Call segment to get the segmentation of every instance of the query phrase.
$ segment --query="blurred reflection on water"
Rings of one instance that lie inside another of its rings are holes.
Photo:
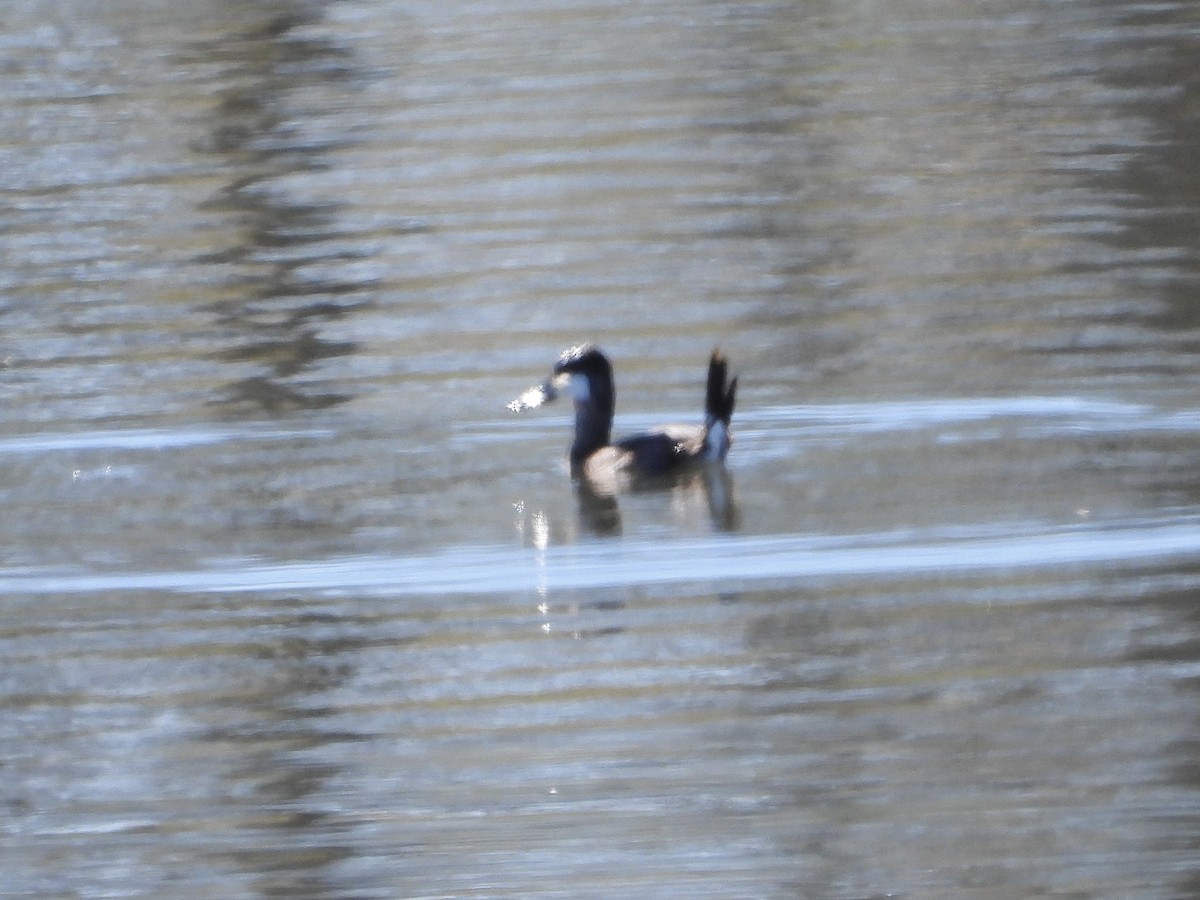
[[[10,895],[839,897],[1186,896],[1199,891],[1197,523],[1198,176],[1200,15],[1186,2],[759,4],[662,0],[643,3],[115,2],[0,6],[3,219],[0,624],[5,888]],[[569,343],[598,340],[617,364],[619,432],[699,416],[706,355],[719,344],[743,376],[728,477],[602,499],[572,486],[563,469],[569,409],[511,417],[503,407]]]

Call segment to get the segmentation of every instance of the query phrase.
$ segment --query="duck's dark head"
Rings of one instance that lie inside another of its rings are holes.
[[[573,347],[563,352],[553,368],[553,384],[559,392],[569,394],[578,403],[587,403],[598,397],[608,396],[610,406],[614,398],[612,365],[601,350],[593,344],[588,343]]]
[[[587,343],[565,350],[555,364],[550,378],[544,383],[531,389],[508,406],[515,411],[537,407],[562,395],[571,396],[575,409],[575,437],[571,450],[572,461],[580,461],[610,443],[615,403],[615,390],[611,363],[595,344]]]

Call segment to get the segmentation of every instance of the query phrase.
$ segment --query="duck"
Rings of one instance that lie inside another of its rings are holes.
[[[736,399],[738,377],[728,378],[728,362],[718,349],[712,352],[708,364],[703,425],[669,425],[611,440],[616,395],[612,363],[595,343],[584,343],[565,350],[554,365],[550,377],[507,405],[514,413],[534,408],[565,395],[573,399],[575,415],[574,438],[568,453],[572,476],[605,481],[618,474],[653,478],[669,476],[706,464],[719,464],[725,460],[733,441],[731,422]]]

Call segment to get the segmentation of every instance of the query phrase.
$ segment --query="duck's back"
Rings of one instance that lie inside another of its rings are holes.
[[[613,445],[625,454],[624,465],[639,473],[649,475],[667,474],[697,458],[702,448],[704,433],[700,426],[668,425],[654,431],[627,436],[617,440]]]

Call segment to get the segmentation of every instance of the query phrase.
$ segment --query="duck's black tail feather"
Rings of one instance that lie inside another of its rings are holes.
[[[707,380],[705,411],[707,422],[721,422],[728,426],[733,415],[736,397],[737,377],[727,382],[728,365],[726,359],[718,350],[714,350],[710,358]]]

